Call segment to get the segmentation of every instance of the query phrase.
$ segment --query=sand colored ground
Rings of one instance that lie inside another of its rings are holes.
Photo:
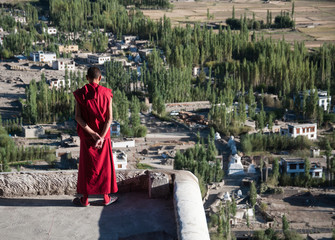
[[[199,22],[218,23],[225,24],[226,19],[232,17],[232,8],[235,7],[235,15],[237,19],[242,15],[246,14],[247,17],[252,18],[254,12],[256,19],[266,21],[267,9],[272,12],[273,21],[275,16],[280,14],[281,11],[287,11],[291,14],[292,2],[271,1],[268,3],[258,0],[234,0],[232,1],[202,1],[196,2],[192,1],[182,2],[173,2],[174,6],[173,10],[143,10],[144,14],[148,16],[152,19],[158,20],[165,15],[170,18],[174,25],[189,23]],[[266,36],[270,36],[275,39],[280,39],[284,36],[286,40],[290,42],[297,41],[305,41],[307,47],[318,47],[325,42],[335,42],[335,1],[317,1],[295,0],[295,17],[297,31],[278,30],[272,31],[262,31]],[[207,8],[212,16],[213,14],[215,19],[207,19]]]
[[[311,189],[309,190],[300,188],[286,187],[288,188],[283,188],[285,193],[277,195],[271,195],[262,199],[262,201],[268,205],[268,213],[273,216],[276,222],[280,223],[282,215],[285,214],[287,217],[291,227],[297,229],[305,229],[312,228],[316,229],[321,228],[333,228],[335,223],[334,206],[335,194],[334,190],[325,191],[321,189]]]

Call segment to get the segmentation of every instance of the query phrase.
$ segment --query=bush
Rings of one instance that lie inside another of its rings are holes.
[[[149,108],[148,105],[145,104],[145,102],[141,102],[140,107],[140,111],[143,112],[147,112]]]
[[[291,177],[285,173],[281,175],[280,181],[280,185],[283,186],[290,186],[292,183]]]
[[[324,115],[324,122],[328,122],[335,123],[335,114],[333,113],[328,113],[330,114],[326,113]]]
[[[261,211],[265,212],[267,210],[268,206],[266,203],[262,202],[260,206],[261,210]]]
[[[146,126],[142,125],[138,126],[134,131],[134,136],[137,137],[145,137],[147,133],[147,129]]]
[[[219,218],[217,214],[213,214],[210,216],[209,227],[216,227],[219,223]]]
[[[124,136],[129,136],[129,137],[134,135],[133,130],[133,129],[127,126],[123,125],[121,125],[121,134]]]
[[[137,169],[155,169],[155,168],[147,164],[141,163],[137,163],[136,166]]]
[[[229,25],[232,30],[240,30],[241,28],[241,21],[238,19],[233,18],[230,18],[226,19],[226,24]]]
[[[274,27],[277,28],[292,28],[294,24],[294,21],[292,20],[291,19],[288,15],[279,15],[275,17],[275,22]]]

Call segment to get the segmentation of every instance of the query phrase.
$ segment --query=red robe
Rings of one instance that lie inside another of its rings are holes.
[[[110,131],[109,127],[102,149],[98,149],[94,147],[96,142],[93,139],[78,123],[77,126],[77,131],[80,138],[80,151],[77,190],[78,194],[105,194],[114,193],[118,190],[116,181],[116,177],[113,159],[112,149],[110,137]],[[73,94],[80,108],[82,117],[91,129],[99,134],[102,132],[108,113],[110,102],[113,96],[111,89],[99,85],[95,83],[90,83],[81,88],[76,90]]]

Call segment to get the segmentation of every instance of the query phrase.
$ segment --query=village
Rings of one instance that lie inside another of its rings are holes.
[[[306,174],[306,158],[309,164],[307,171],[312,179],[329,180],[333,176],[329,169],[329,158],[335,154],[333,149],[328,157],[327,152],[317,143],[320,139],[333,134],[334,127],[331,123],[319,128],[316,122],[299,121],[301,117],[285,109],[280,119],[273,119],[273,126],[268,124],[260,130],[255,120],[247,119],[243,124],[247,130],[246,134],[259,134],[263,136],[285,136],[290,140],[301,136],[311,142],[311,147],[306,151],[265,151],[243,152],[241,135],[228,135],[215,131],[215,144],[224,174],[223,180],[206,185],[206,192],[203,202],[208,222],[211,222],[211,216],[219,213],[226,202],[236,202],[236,214],[230,223],[232,232],[240,239],[248,239],[254,230],[270,228],[280,229],[282,218],[285,214],[294,230],[302,234],[308,235],[310,239],[321,239],[316,235],[324,233],[327,238],[335,225],[334,188],[319,187],[287,186],[280,187],[275,184],[266,184],[273,175],[275,162],[278,158],[280,175],[286,175],[293,179]],[[21,117],[22,101],[25,97],[25,89],[33,79],[40,81],[42,73],[51,90],[65,91],[66,85],[71,83],[64,77],[69,71],[83,76],[89,66],[98,66],[105,74],[104,63],[109,62],[120,62],[126,71],[135,71],[137,75],[141,76],[141,68],[151,53],[157,50],[149,41],[133,35],[123,35],[120,41],[114,33],[98,30],[108,38],[108,49],[102,53],[81,51],[78,45],[71,44],[67,45],[58,44],[57,52],[35,51],[25,55],[15,55],[12,59],[0,61],[0,113],[3,121]],[[110,131],[115,169],[174,169],[174,158],[177,152],[182,152],[197,145],[197,134],[206,139],[212,126],[209,114],[214,105],[209,101],[165,103],[165,110],[169,121],[160,118],[152,112],[152,104],[146,98],[147,111],[140,112],[140,122],[148,129],[145,137],[131,138],[123,137],[120,130],[121,124],[114,120]],[[11,171],[26,171],[68,169],[76,169],[78,165],[80,140],[76,133],[76,123],[73,119],[61,123],[55,122],[51,124],[22,125],[22,133],[10,136],[18,146],[34,147],[49,146],[55,154],[53,161],[33,161],[28,165],[13,165]],[[299,93],[293,99],[302,103],[305,97],[310,98],[316,94],[318,99],[317,104],[326,113],[334,114],[335,109],[334,101],[325,89],[310,89]],[[277,107],[278,96],[272,93],[254,92],[256,98],[265,98],[268,103],[262,110],[259,104],[254,111],[258,114],[262,111],[269,112]],[[257,205],[252,206],[250,200],[250,185],[257,182],[266,189],[257,194]],[[191,71],[194,78],[204,75],[207,80],[212,81],[209,67],[194,66]],[[58,31],[43,15],[41,31],[51,36],[57,36]],[[9,33],[0,27],[0,46]],[[66,35],[70,41],[83,37],[78,33],[70,33]],[[26,24],[26,18],[18,15],[13,18],[22,25]],[[236,100],[227,111],[236,111],[240,106]],[[32,44],[44,46],[47,42],[37,41]],[[161,54],[162,61],[166,63],[165,54]],[[245,110],[247,114],[250,106],[246,105]],[[212,227],[214,232],[217,227],[213,223]],[[93,34],[89,30],[88,35]]]

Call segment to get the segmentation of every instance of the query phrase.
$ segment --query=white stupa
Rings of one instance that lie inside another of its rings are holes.
[[[248,168],[248,173],[253,174],[257,173],[256,172],[255,165],[254,164],[250,164]]]
[[[226,192],[224,196],[224,199],[222,200],[227,201],[232,201],[230,196],[229,192]]]
[[[215,134],[215,140],[220,140],[221,138],[220,134],[217,132]]]
[[[229,159],[228,170],[228,175],[244,175],[244,171],[243,166],[241,162],[241,157],[237,154],[233,155],[230,155]]]

